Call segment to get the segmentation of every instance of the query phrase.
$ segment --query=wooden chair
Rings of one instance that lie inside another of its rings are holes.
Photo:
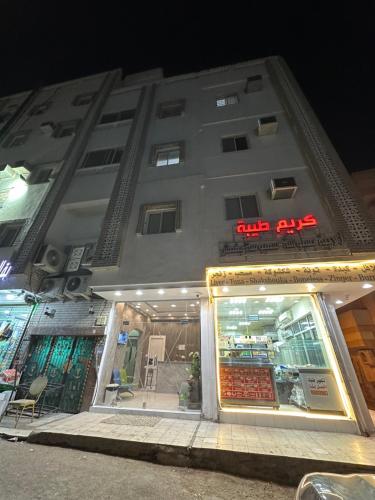
[[[47,386],[48,380],[47,376],[38,376],[31,384],[26,395],[24,399],[20,399],[9,401],[6,409],[3,416],[7,414],[8,410],[14,409],[16,410],[15,419],[15,427],[17,427],[18,421],[22,416],[25,410],[32,409],[32,414],[31,421],[33,421],[35,409],[35,407],[41,395]]]

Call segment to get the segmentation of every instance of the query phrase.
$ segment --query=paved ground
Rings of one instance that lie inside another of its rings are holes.
[[[28,444],[27,442],[9,442],[0,439],[0,500],[69,499],[91,500],[100,499],[148,499],[179,500],[196,498],[209,500],[220,499],[264,499],[293,500],[296,489],[259,481],[243,479],[220,473],[159,465],[127,459],[67,449]]]

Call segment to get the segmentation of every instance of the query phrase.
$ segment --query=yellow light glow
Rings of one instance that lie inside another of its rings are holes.
[[[9,200],[12,201],[16,200],[23,196],[27,191],[28,187],[27,183],[23,180],[19,178],[14,182],[12,187],[9,192],[8,197]]]

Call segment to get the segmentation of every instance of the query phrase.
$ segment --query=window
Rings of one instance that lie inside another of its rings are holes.
[[[233,137],[230,137],[222,138],[222,151],[225,152],[230,152],[244,150],[248,149],[248,142],[246,136],[237,136]]]
[[[259,211],[255,194],[246,196],[232,197],[225,199],[226,215],[226,219],[229,220],[248,218],[259,217]]]
[[[219,107],[223,107],[229,105],[237,104],[238,102],[238,97],[236,94],[225,97],[221,97],[216,99],[216,106]]]
[[[21,230],[24,224],[20,223],[10,223],[8,224],[2,224],[0,227],[0,247],[11,247],[14,243]]]
[[[89,93],[87,93],[79,95],[75,97],[72,103],[74,106],[78,106],[87,105],[92,102],[96,94],[93,92]]]
[[[103,124],[114,123],[133,119],[135,115],[135,109],[130,109],[132,110],[125,110],[117,112],[105,114],[101,117],[99,124]]]
[[[274,116],[268,116],[266,117],[262,117],[258,119],[258,135],[267,135],[274,134],[277,132],[278,128],[278,122],[276,117]]]
[[[169,233],[179,231],[181,228],[181,204],[179,200],[174,202],[170,202],[144,205],[141,206],[137,228],[137,234],[154,234]]]
[[[8,147],[9,148],[23,145],[27,140],[28,137],[30,133],[30,131],[21,131],[9,135],[7,139],[4,144],[4,147]]]
[[[178,143],[173,143],[157,145],[152,148],[151,157],[151,162],[155,167],[174,166],[179,165],[183,162],[184,158],[184,142],[176,142]]]
[[[58,123],[53,134],[54,138],[61,138],[71,136],[75,134],[79,124],[79,123],[78,119],[74,121],[70,121]]]
[[[247,78],[245,89],[245,93],[250,93],[262,90],[263,86],[263,84],[262,75],[258,74]]]
[[[32,107],[29,113],[29,115],[33,116],[34,115],[40,115],[47,111],[51,104],[50,102],[46,102],[33,106],[35,107]]]
[[[185,108],[185,99],[179,99],[181,100],[167,101],[159,104],[158,108],[157,113],[158,118],[161,119],[183,115]]]
[[[115,148],[111,149],[105,149],[88,152],[85,157],[82,164],[81,168],[87,168],[106,165],[116,164],[120,163],[123,152],[123,148]]]

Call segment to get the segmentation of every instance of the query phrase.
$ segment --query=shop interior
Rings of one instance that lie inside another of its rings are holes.
[[[340,415],[345,414],[334,372],[330,363],[322,325],[311,295],[261,295],[250,297],[232,297],[216,299],[218,346],[218,364],[220,387],[220,403],[223,408],[257,408],[261,407],[294,412],[316,412]]]
[[[123,326],[118,336],[112,371],[112,381],[114,392],[106,390],[104,404],[122,408],[137,408],[176,411],[199,411],[201,398],[200,377],[200,300],[151,300],[125,303],[123,311]]]

